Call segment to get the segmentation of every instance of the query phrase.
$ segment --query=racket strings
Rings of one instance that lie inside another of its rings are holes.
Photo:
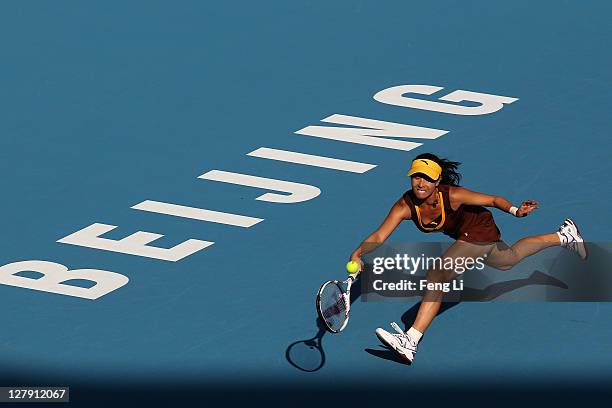
[[[321,303],[320,305],[321,313],[325,321],[329,328],[335,331],[340,330],[348,317],[347,308],[347,302],[344,293],[337,284],[329,284],[325,289],[321,295]]]

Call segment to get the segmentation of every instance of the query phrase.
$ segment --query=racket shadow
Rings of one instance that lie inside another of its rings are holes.
[[[308,339],[295,341],[288,346],[285,352],[285,357],[289,364],[301,371],[308,372],[315,372],[321,369],[325,364],[326,359],[325,352],[322,345],[322,340],[327,330],[317,316],[316,322],[318,326],[318,331],[313,337]]]
[[[307,339],[295,341],[288,346],[285,352],[285,357],[290,365],[301,371],[308,372],[316,372],[325,366],[326,358],[322,341],[324,336],[329,333],[326,329],[324,324],[317,315],[315,320],[316,330],[316,334],[312,337]],[[352,286],[350,297],[350,303],[353,304],[361,295],[361,279],[357,278]]]

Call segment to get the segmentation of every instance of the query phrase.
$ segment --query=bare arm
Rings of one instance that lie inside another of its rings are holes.
[[[382,244],[391,234],[394,230],[402,221],[411,217],[410,209],[403,199],[404,198],[400,198],[391,209],[383,222],[371,235],[367,237],[351,255],[351,260],[360,263],[360,270],[363,266],[363,263],[360,258],[363,255],[372,251]]]
[[[450,187],[449,196],[452,207],[457,208],[462,204],[469,205],[476,205],[497,208],[505,212],[510,212],[510,208],[514,205],[504,197],[476,192],[460,187]],[[521,217],[528,215],[532,211],[538,208],[538,202],[531,200],[524,200],[521,204],[517,211],[516,216]]]

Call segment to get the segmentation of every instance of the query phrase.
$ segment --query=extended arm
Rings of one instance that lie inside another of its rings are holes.
[[[514,212],[510,210],[514,208],[516,217],[522,217],[526,216],[534,210],[538,208],[538,202],[531,200],[526,200],[521,203],[520,207],[516,208],[512,203],[503,197],[495,195],[490,195],[472,191],[461,187],[452,187],[449,193],[450,200],[453,207],[457,207],[462,204],[469,205],[476,205],[497,208],[505,212],[512,213]]]
[[[363,266],[363,263],[360,258],[363,255],[372,251],[382,244],[391,234],[398,225],[405,219],[409,219],[411,216],[410,209],[403,199],[401,197],[394,205],[381,225],[357,247],[351,255],[351,260],[360,263],[360,270]]]

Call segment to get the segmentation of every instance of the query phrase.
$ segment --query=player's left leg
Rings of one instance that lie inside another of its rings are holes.
[[[419,308],[415,321],[411,327],[407,332],[403,332],[396,323],[391,323],[392,327],[397,333],[390,333],[381,328],[376,328],[376,334],[382,343],[394,350],[405,360],[410,363],[413,361],[417,349],[417,345],[423,334],[427,329],[439,311],[444,293],[440,290],[427,290],[424,295]],[[495,244],[491,244],[479,245],[462,241],[455,241],[442,256],[442,265],[458,265],[457,258],[470,258],[474,259],[485,256],[492,250]],[[453,269],[435,268],[428,271],[427,276],[427,281],[431,283],[442,283],[447,282],[459,275]],[[450,263],[445,260],[451,259]]]
[[[562,246],[574,252],[583,260],[587,258],[587,250],[582,235],[581,235],[575,222],[567,218],[559,228],[558,232],[527,237],[518,241],[511,246],[508,246],[502,242],[495,246],[487,258],[486,263],[488,265],[501,270],[509,270],[523,259],[536,253],[546,248],[554,246]]]

